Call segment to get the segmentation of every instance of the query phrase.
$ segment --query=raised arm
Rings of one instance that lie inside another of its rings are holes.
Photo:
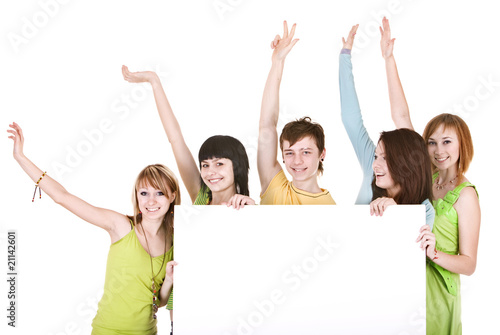
[[[380,45],[381,45],[382,56],[385,61],[386,72],[391,110],[391,115],[396,128],[407,128],[413,130],[413,126],[411,122],[408,105],[406,100],[401,82],[399,76],[393,52],[395,38],[391,38],[391,32],[388,19],[384,17],[382,23],[384,28],[380,27],[381,37]]]
[[[130,72],[126,66],[122,66],[122,72],[125,80],[132,83],[138,83],[147,82],[151,84],[160,118],[168,139],[171,145],[180,175],[193,203],[194,202],[201,187],[200,180],[200,173],[194,158],[186,144],[179,125],[162,87],[161,82],[157,74],[151,71],[139,72]]]
[[[257,163],[262,192],[266,190],[274,176],[282,169],[277,159],[278,136],[276,127],[278,122],[279,114],[279,90],[283,72],[285,58],[299,39],[293,39],[296,25],[294,24],[289,33],[287,23],[285,20],[283,37],[277,35],[271,45],[274,50],[272,57],[272,65],[266,83],[262,100],[259,128]]]
[[[130,224],[126,216],[113,211],[93,206],[79,198],[68,192],[63,186],[46,174],[39,180],[44,172],[26,157],[23,152],[24,138],[22,130],[18,124],[14,122],[7,131],[11,134],[10,138],[14,141],[14,146],[13,155],[15,159],[21,167],[28,175],[34,183],[38,183],[38,187],[58,204],[65,208],[82,219],[108,231],[111,237],[112,243],[118,240],[130,231]]]
[[[375,145],[369,136],[362,119],[360,107],[355,88],[353,73],[352,74],[351,52],[358,25],[354,25],[349,33],[347,40],[342,38],[343,44],[343,48],[339,57],[339,83],[341,106],[341,113],[342,121],[354,149],[363,172],[363,179],[360,191],[355,204],[369,204],[372,199],[371,183],[373,178],[373,173],[372,164],[374,157],[375,149]]]

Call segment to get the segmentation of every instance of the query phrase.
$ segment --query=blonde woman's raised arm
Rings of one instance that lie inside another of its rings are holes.
[[[110,234],[112,242],[116,241],[130,230],[130,225],[128,219],[125,215],[106,209],[93,206],[81,199],[70,193],[59,183],[46,174],[25,156],[23,151],[24,141],[24,136],[21,127],[15,122],[8,126],[12,129],[7,130],[11,135],[9,136],[14,142],[13,156],[18,163],[35,184],[38,183],[38,187],[58,204],[65,208],[82,219],[88,222],[106,230]]]

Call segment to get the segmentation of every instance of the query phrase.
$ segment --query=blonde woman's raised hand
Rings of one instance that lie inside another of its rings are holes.
[[[290,51],[293,47],[300,39],[293,39],[295,32],[296,24],[293,25],[290,31],[288,31],[288,26],[286,21],[284,21],[284,29],[283,36],[276,35],[275,39],[271,42],[271,48],[274,49],[272,57],[272,62],[283,62]]]
[[[389,21],[388,19],[384,17],[382,21],[382,27],[379,27],[379,28],[381,35],[381,39],[380,44],[381,48],[382,56],[385,59],[389,58],[393,56],[393,50],[395,38],[391,38],[391,32],[390,28]]]
[[[17,123],[13,122],[12,124],[9,124],[10,129],[7,130],[8,133],[13,134],[7,137],[11,139],[14,141],[13,151],[13,154],[14,158],[19,158],[17,157],[23,156],[23,152],[24,138],[23,133],[21,128]]]
[[[347,49],[352,50],[355,35],[359,26],[359,24],[353,25],[348,35],[347,40],[343,37],[342,38],[343,45],[343,49]]]
[[[6,130],[12,135],[8,136],[14,141],[14,157],[20,166],[38,187],[58,204],[62,206],[85,221],[104,229],[109,232],[112,244],[117,241],[127,234],[130,230],[130,224],[128,219],[125,215],[103,208],[93,206],[85,201],[70,193],[60,184],[39,168],[24,155],[23,150],[24,139],[22,129],[17,123],[14,122],[8,126],[12,129]]]
[[[152,82],[158,79],[158,77],[156,73],[151,71],[133,72],[129,71],[128,67],[124,65],[122,67],[122,73],[125,80],[131,83],[140,83],[145,82],[154,83]]]

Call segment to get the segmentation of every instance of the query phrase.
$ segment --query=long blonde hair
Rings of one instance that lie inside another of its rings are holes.
[[[169,237],[173,236],[174,228],[173,220],[174,216],[174,206],[181,204],[181,198],[178,180],[172,171],[162,164],[153,164],[145,167],[139,174],[136,180],[132,196],[132,200],[134,208],[134,216],[129,218],[134,221],[134,226],[142,222],[142,215],[139,208],[137,196],[137,192],[140,187],[145,185],[153,187],[161,191],[166,195],[170,192],[175,193],[175,198],[164,217],[163,221],[166,231],[166,236]]]

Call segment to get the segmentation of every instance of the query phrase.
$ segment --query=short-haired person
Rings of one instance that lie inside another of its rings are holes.
[[[371,140],[364,125],[354,83],[354,78],[352,73],[351,52],[358,25],[354,25],[349,34],[347,40],[343,39],[343,48],[339,57],[339,82],[342,120],[363,171],[363,181],[355,204],[370,204],[372,214],[381,215],[389,205],[402,204],[424,204],[426,208],[426,224],[432,226],[434,219],[434,210],[430,200],[432,196],[432,175],[424,141],[420,135],[411,130],[405,129],[400,129],[388,132],[383,132],[377,146]]]
[[[285,20],[283,37],[277,35],[271,45],[273,49],[272,64],[266,83],[263,95],[260,118],[257,163],[261,186],[261,204],[266,205],[273,204],[280,205],[336,204],[328,190],[318,187],[318,177],[323,173],[323,163],[326,153],[324,145],[325,141],[323,129],[318,123],[312,122],[308,116],[286,124],[279,139],[279,143],[285,168],[292,177],[291,182],[287,179],[283,170],[277,159],[278,137],[276,128],[279,115],[279,89],[284,67],[284,62],[287,55],[298,40],[293,38],[296,25],[294,24],[289,32],[286,20]]]
[[[180,193],[176,176],[166,167],[159,164],[146,166],[139,174],[136,180],[133,192],[134,216],[128,216],[106,209],[93,206],[69,192],[60,184],[40,169],[23,154],[24,137],[22,130],[17,123],[12,123],[8,131],[14,142],[14,157],[21,167],[36,184],[35,193],[38,187],[57,203],[82,219],[107,231],[112,239],[107,261],[103,296],[98,305],[97,313],[92,323],[92,335],[123,334],[139,335],[150,334],[157,334],[157,326],[156,313],[159,307],[166,305],[172,288],[173,276],[173,236],[174,205],[180,204]],[[120,276],[119,281],[128,289],[117,292],[115,285],[118,272]],[[61,305],[64,305],[64,296],[61,296]]]
[[[426,125],[423,135],[433,167],[433,203],[436,213],[433,229],[426,228],[419,237],[427,254],[427,285],[426,322],[428,335],[438,335],[445,334],[462,335],[461,309],[460,274],[472,275],[476,267],[481,215],[478,196],[475,186],[464,176],[473,158],[473,146],[472,139],[468,126],[459,116],[445,113],[435,117]],[[382,54],[385,60],[391,106],[391,115],[396,127],[413,129],[408,107],[398,73],[393,53],[394,41],[391,37],[389,22],[384,18],[384,29],[381,29],[382,37],[381,42]]]

